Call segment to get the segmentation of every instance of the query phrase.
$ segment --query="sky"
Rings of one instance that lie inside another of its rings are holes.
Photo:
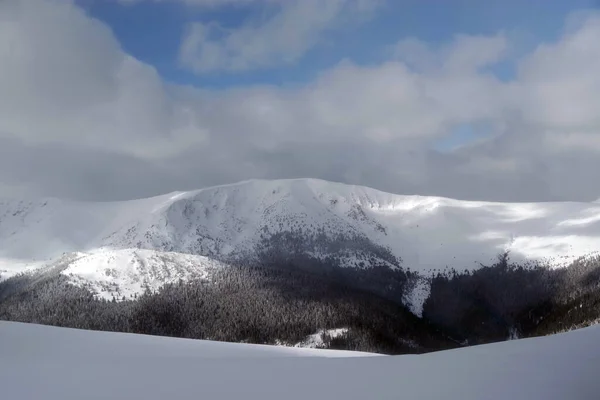
[[[96,201],[132,199],[256,178],[271,179],[309,177],[368,186],[393,193],[443,196],[469,200],[516,201],[592,201],[600,198],[600,51],[600,2],[596,0],[497,0],[145,0],[1,0],[0,5],[0,197],[54,197]]]

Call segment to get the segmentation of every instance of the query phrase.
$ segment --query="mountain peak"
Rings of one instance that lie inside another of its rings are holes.
[[[600,207],[595,203],[501,203],[462,201],[436,197],[396,195],[365,187],[303,178],[280,180],[251,180],[190,191],[172,193],[145,199],[116,202],[77,202],[56,200],[26,201],[0,201],[0,272],[5,276],[57,260],[66,253],[93,253],[100,250],[117,251],[135,249],[202,256],[223,262],[235,260],[256,260],[261,257],[302,257],[321,262],[336,260],[337,265],[347,268],[367,268],[374,263],[392,268],[406,268],[426,274],[447,268],[472,269],[494,261],[498,253],[510,250],[512,259],[533,261],[542,260],[558,266],[595,251],[600,238]]]

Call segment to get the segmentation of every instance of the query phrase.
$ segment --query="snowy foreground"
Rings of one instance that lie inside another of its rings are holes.
[[[89,399],[258,399],[262,400],[275,399],[479,399],[600,399],[600,325],[549,337],[520,340],[416,356],[377,356],[359,353],[235,344],[87,331],[5,322],[0,322],[0,388],[3,399],[41,399],[48,400]]]

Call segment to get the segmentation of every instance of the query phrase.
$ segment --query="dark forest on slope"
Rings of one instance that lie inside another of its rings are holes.
[[[508,253],[498,256],[498,262],[491,266],[486,266],[468,273],[459,273],[452,271],[448,274],[435,276],[431,282],[431,293],[424,306],[423,317],[453,337],[469,344],[478,344],[504,340],[510,337],[527,337],[555,333],[592,323],[600,317],[600,257],[581,258],[566,268],[551,269],[543,265],[522,265],[510,263]]]
[[[266,343],[273,344],[277,341],[296,344],[320,329],[344,327],[349,329],[348,333],[333,340],[328,347],[388,353],[412,353],[452,347],[456,344],[437,331],[426,322],[416,317],[402,305],[369,293],[300,271],[285,269],[238,267],[220,270],[210,283],[202,281],[166,285],[157,293],[146,293],[133,300],[115,301],[96,300],[88,290],[67,284],[67,278],[56,271],[36,279],[24,276],[16,277],[0,283],[0,319],[31,322],[68,327],[238,342]]]
[[[70,285],[58,269],[38,275],[20,275],[0,283],[0,319],[78,328],[227,341],[275,344],[279,342],[294,344],[322,329],[347,328],[347,334],[326,341],[326,347],[393,354],[418,353],[455,347],[464,344],[476,344],[553,333],[589,324],[600,318],[600,258],[582,258],[567,268],[553,270],[540,265],[515,265],[505,253],[496,263],[468,273],[449,272],[431,277],[431,293],[424,305],[423,318],[416,317],[401,302],[401,292],[407,289],[415,274],[381,267],[365,270],[323,268],[324,273],[315,273],[319,268],[298,268],[293,263],[255,267],[238,265],[222,269],[211,278],[211,282],[197,281],[166,285],[156,293],[147,292],[135,298],[118,301],[97,300],[89,290]]]

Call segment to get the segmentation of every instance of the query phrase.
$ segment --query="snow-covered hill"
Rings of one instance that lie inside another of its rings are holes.
[[[167,283],[175,283],[181,280],[187,281],[193,279],[209,279],[212,271],[221,266],[220,262],[202,256],[170,252],[163,252],[141,249],[108,250],[104,249],[88,253],[77,253],[70,255],[62,273],[72,278],[71,282],[77,285],[88,287],[91,291],[107,299],[124,297],[131,298],[147,289],[155,291]]]
[[[345,267],[365,268],[375,263],[393,268],[400,266],[426,274],[433,270],[453,267],[460,270],[476,268],[482,263],[489,263],[500,251],[511,250],[512,259],[545,260],[559,267],[576,258],[600,250],[600,203],[529,203],[513,204],[461,201],[436,197],[394,195],[368,188],[310,179],[265,181],[257,180],[187,192],[174,193],[147,199],[107,203],[88,203],[49,199],[37,201],[0,200],[0,275],[5,278],[17,272],[47,265],[64,257],[75,260],[64,272],[72,275],[74,281],[91,281],[98,289],[122,282],[128,295],[139,291],[143,282],[154,287],[170,276],[180,278],[201,275],[220,262],[260,260],[266,257],[310,257]]]
[[[275,399],[443,399],[447,400],[490,399],[571,399],[586,400],[597,399],[600,388],[597,372],[600,368],[600,327],[596,326],[553,336],[514,341],[421,355],[373,357],[369,354],[214,342],[101,332],[96,332],[16,323],[0,322],[0,382],[3,398],[60,400],[79,399],[195,399],[199,398],[264,400]]]

